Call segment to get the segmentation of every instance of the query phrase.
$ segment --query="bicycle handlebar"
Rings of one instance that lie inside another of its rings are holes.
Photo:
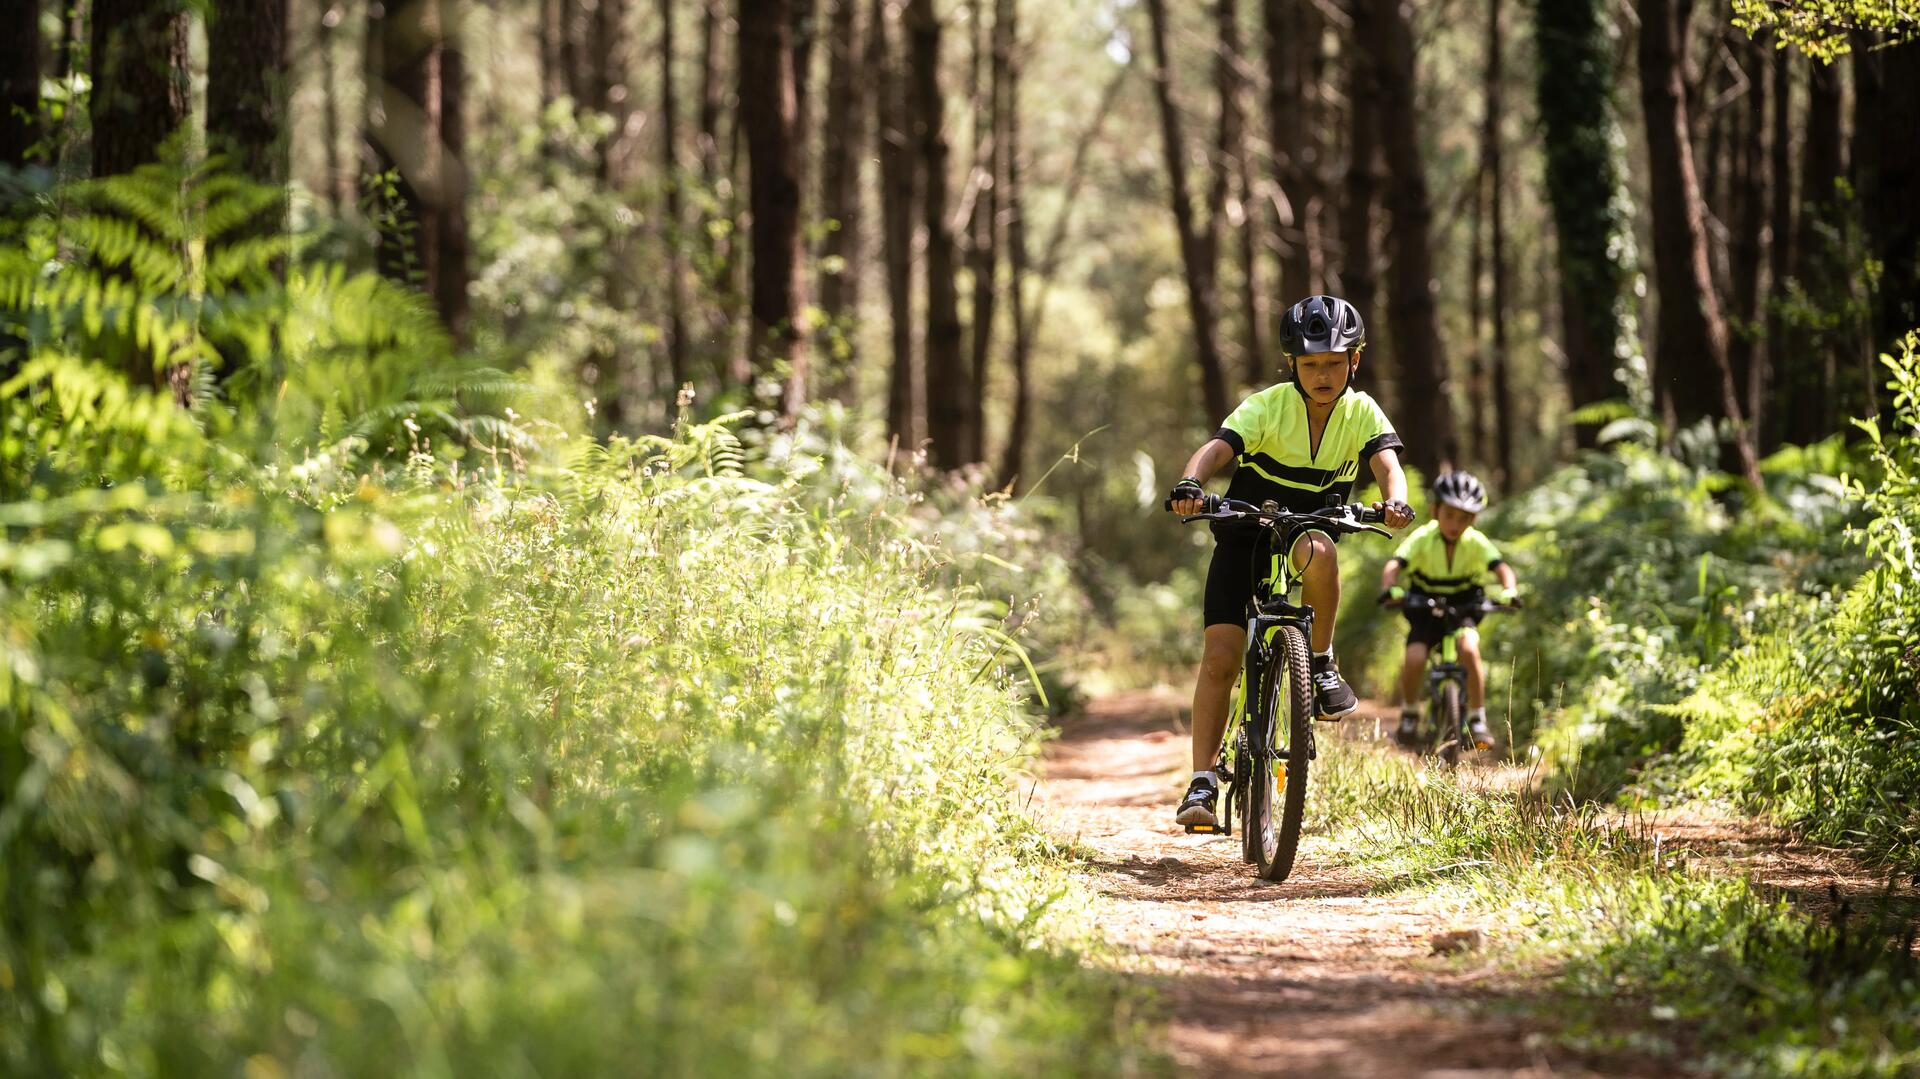
[[[1493,613],[1511,613],[1520,610],[1518,604],[1502,604],[1483,597],[1468,603],[1454,604],[1448,597],[1427,595],[1409,595],[1405,599],[1387,604],[1387,606],[1418,610],[1424,609],[1443,619],[1452,616],[1470,615],[1477,618]]]
[[[1183,524],[1201,520],[1252,523],[1273,527],[1294,525],[1329,528],[1340,533],[1369,532],[1388,537],[1392,534],[1376,525],[1386,519],[1385,511],[1362,505],[1344,503],[1305,513],[1275,509],[1270,510],[1239,500],[1208,494],[1200,498],[1206,508],[1202,513],[1182,516]],[[1173,507],[1173,499],[1163,501],[1163,508],[1170,511]]]

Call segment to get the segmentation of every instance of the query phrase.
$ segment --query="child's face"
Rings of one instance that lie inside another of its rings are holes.
[[[1440,504],[1436,510],[1436,518],[1443,537],[1450,542],[1457,541],[1467,528],[1475,522],[1477,515],[1448,504]]]
[[[1315,403],[1329,404],[1337,400],[1347,385],[1350,360],[1349,354],[1344,352],[1326,352],[1300,355],[1294,362],[1300,385]]]

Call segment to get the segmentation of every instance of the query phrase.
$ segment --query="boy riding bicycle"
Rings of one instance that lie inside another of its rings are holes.
[[[1439,477],[1433,487],[1435,517],[1409,535],[1386,566],[1382,576],[1382,603],[1403,606],[1409,623],[1401,680],[1402,712],[1395,738],[1405,745],[1417,738],[1422,677],[1430,650],[1439,644],[1450,628],[1429,606],[1407,603],[1408,597],[1443,597],[1449,600],[1479,600],[1488,584],[1498,584],[1497,603],[1516,605],[1517,577],[1491,541],[1472,525],[1488,501],[1484,484],[1468,472],[1449,472]],[[1484,671],[1474,616],[1455,614],[1456,642],[1460,661],[1467,674],[1468,733],[1476,749],[1490,749],[1494,742],[1484,714]]]
[[[1170,497],[1170,509],[1181,516],[1202,512],[1205,483],[1230,461],[1239,460],[1227,496],[1257,505],[1270,501],[1289,511],[1307,512],[1326,507],[1330,496],[1346,497],[1366,461],[1385,499],[1375,504],[1391,528],[1402,528],[1414,519],[1397,453],[1403,444],[1373,397],[1350,388],[1365,341],[1364,322],[1352,305],[1332,296],[1311,296],[1290,308],[1281,321],[1281,349],[1291,362],[1291,379],[1249,396],[1191,458]],[[1215,770],[1228,718],[1228,704],[1245,649],[1246,607],[1254,592],[1252,536],[1215,528],[1216,546],[1209,568],[1204,599],[1204,650],[1193,699],[1192,780],[1177,812],[1178,824],[1215,826],[1220,779]],[[1333,633],[1340,592],[1335,538],[1326,531],[1308,530],[1295,538],[1288,556],[1301,579],[1304,602],[1322,616],[1313,622],[1312,676],[1319,719],[1338,720],[1357,709],[1357,698],[1340,674],[1333,652]]]

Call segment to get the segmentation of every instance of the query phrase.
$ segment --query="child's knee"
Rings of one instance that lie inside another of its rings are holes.
[[[1292,547],[1292,559],[1297,571],[1306,574],[1319,574],[1338,573],[1337,545],[1325,534],[1318,532],[1307,532],[1298,538]]]
[[[1203,653],[1202,661],[1200,665],[1200,675],[1203,680],[1215,684],[1229,682],[1239,673],[1242,658],[1238,649],[1215,644],[1210,641]]]
[[[1426,645],[1417,643],[1411,643],[1406,646],[1404,654],[1404,665],[1410,667],[1423,666],[1427,660],[1428,649]]]

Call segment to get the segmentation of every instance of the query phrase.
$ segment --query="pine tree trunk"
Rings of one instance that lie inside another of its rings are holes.
[[[1490,433],[1487,426],[1493,416],[1489,402],[1488,349],[1485,342],[1482,282],[1485,278],[1486,156],[1484,143],[1485,131],[1483,126],[1482,159],[1474,177],[1469,222],[1469,269],[1466,283],[1469,330],[1466,352],[1469,366],[1467,391],[1468,411],[1466,457],[1478,467],[1490,459]]]
[[[28,152],[39,139],[40,83],[42,72],[40,17],[42,0],[14,0],[0,24],[0,165],[20,169],[29,163]]]
[[[288,140],[284,137],[287,54],[287,0],[255,0],[251,3],[216,7],[208,21],[207,145],[213,152],[224,153],[240,172],[264,184],[285,185],[288,174]],[[283,231],[286,224],[284,207],[273,231]]]
[[[859,0],[836,0],[831,20],[829,72],[826,99],[826,131],[832,134],[822,146],[821,215],[829,230],[822,244],[823,265],[820,280],[821,307],[829,324],[828,332],[844,354],[833,354],[823,345],[822,356],[827,394],[850,403],[858,357],[854,341],[865,249],[861,192],[861,151],[867,144],[868,113],[863,93],[866,82],[879,73],[861,69],[857,20]]]
[[[350,194],[351,180],[346,171],[340,151],[341,135],[339,116],[340,109],[336,67],[336,28],[344,16],[342,11],[324,0],[320,3],[317,35],[322,86],[325,192],[331,215],[337,221],[343,219]]]
[[[1835,186],[1841,176],[1841,97],[1838,70],[1816,59],[1808,62],[1808,98],[1804,116],[1798,216],[1793,243],[1793,274],[1801,290],[1817,309],[1833,310],[1845,299],[1835,293],[1834,281],[1845,279],[1845,268],[1836,265],[1821,229],[1835,223],[1838,203]],[[1798,326],[1787,334],[1786,359],[1793,371],[1786,399],[1787,440],[1799,444],[1811,443],[1839,429],[1840,421],[1837,407],[1839,335],[1813,332]]]
[[[911,44],[910,95],[919,171],[924,183],[922,213],[926,237],[926,411],[931,463],[943,470],[953,470],[966,463],[969,380],[961,355],[962,329],[958,311],[955,246],[948,205],[948,153],[939,80],[942,27],[930,0],[907,0],[906,15]]]
[[[1618,176],[1612,148],[1612,58],[1604,0],[1558,0],[1534,5],[1538,51],[1537,97],[1543,130],[1546,184],[1557,241],[1558,291],[1570,403],[1575,410],[1623,395],[1615,376],[1615,346],[1620,334],[1619,309],[1627,277],[1614,241],[1623,229],[1614,207]],[[1597,427],[1587,423],[1576,428],[1576,442],[1583,447],[1595,446]]]
[[[1303,69],[1302,19],[1311,5],[1293,0],[1262,0],[1262,41],[1267,70],[1267,121],[1274,178],[1284,209],[1275,231],[1279,241],[1279,293],[1282,304],[1293,305],[1316,289],[1309,240],[1309,190],[1311,173],[1310,149],[1317,137],[1317,126],[1311,122],[1306,96],[1311,82]]]
[[[441,269],[434,293],[439,312],[457,341],[465,341],[469,311],[468,289],[472,279],[467,207],[469,184],[466,158],[465,79],[465,58],[462,29],[464,25],[466,0],[438,0],[445,37],[443,46],[438,134],[445,151],[440,163],[440,198],[435,208]]]
[[[1382,139],[1388,170],[1387,204],[1393,224],[1388,233],[1390,272],[1388,320],[1401,393],[1398,403],[1409,459],[1430,473],[1455,459],[1457,448],[1445,359],[1440,350],[1433,290],[1432,215],[1420,146],[1415,96],[1416,75],[1410,15],[1400,0],[1374,0],[1373,32],[1381,90]]]
[[[1778,441],[1768,437],[1764,400],[1764,364],[1758,362],[1755,341],[1759,303],[1758,287],[1765,213],[1765,107],[1768,64],[1762,46],[1741,34],[1734,42],[1734,53],[1746,75],[1747,89],[1733,128],[1729,261],[1730,330],[1729,359],[1756,442],[1763,451],[1771,449]]]
[[[1240,269],[1240,301],[1245,329],[1241,366],[1251,386],[1261,386],[1266,368],[1264,334],[1265,303],[1258,286],[1259,273],[1257,235],[1259,221],[1245,126],[1247,88],[1244,74],[1246,59],[1240,36],[1238,0],[1216,0],[1218,47],[1215,60],[1215,79],[1219,105],[1218,141],[1215,150],[1215,172],[1209,224],[1217,245],[1222,229],[1233,229]]]
[[[1203,403],[1208,423],[1217,423],[1227,415],[1229,405],[1225,375],[1218,349],[1215,286],[1215,244],[1211,235],[1196,224],[1187,175],[1187,153],[1175,99],[1172,61],[1168,46],[1165,0],[1147,0],[1156,70],[1155,85],[1163,138],[1163,157],[1168,174],[1171,204],[1180,245],[1195,339],[1196,358],[1200,368]]]
[[[904,58],[898,53],[898,8],[884,0],[872,0],[866,63],[877,81],[874,132],[879,169],[883,257],[889,302],[891,350],[889,370],[888,429],[897,446],[911,453],[918,449],[920,436],[917,417],[921,395],[914,361],[912,279],[914,223],[917,207],[917,178],[911,154],[911,124],[908,111]]]
[[[1676,419],[1683,424],[1699,418],[1731,421],[1734,436],[1722,464],[1759,484],[1757,461],[1743,418],[1727,354],[1726,332],[1709,268],[1704,212],[1693,162],[1681,67],[1686,38],[1670,0],[1642,0],[1640,7],[1639,57],[1642,99],[1646,121],[1657,287],[1659,296],[1656,353]]]
[[[1856,42],[1855,152],[1866,236],[1882,270],[1873,302],[1872,352],[1896,351],[1894,343],[1902,333],[1920,326],[1920,197],[1920,140],[1914,133],[1920,130],[1920,42],[1874,49],[1865,40]],[[1877,387],[1885,375],[1875,363],[1869,371],[1869,389]]]
[[[1005,242],[1009,267],[1008,300],[1014,336],[1012,351],[1013,401],[1006,441],[998,473],[1004,486],[1012,487],[1022,480],[1031,418],[1031,348],[1033,323],[1026,306],[1024,291],[1029,268],[1022,182],[1019,99],[1020,63],[1015,51],[1017,40],[1017,0],[996,0],[995,61],[1002,68],[1004,87],[999,116],[1005,167]]]
[[[93,176],[124,174],[143,164],[157,160],[162,143],[189,120],[191,105],[189,82],[188,18],[183,9],[173,4],[133,0],[94,0],[90,19],[92,91],[89,98],[93,151]]]
[[[971,282],[969,390],[966,400],[967,461],[985,462],[985,398],[998,294],[1000,190],[1005,171],[1004,150],[1000,128],[1000,114],[1003,108],[1006,57],[996,28],[990,50],[982,46],[983,12],[977,0],[973,6],[973,96],[975,100],[973,166],[977,180],[968,225],[968,258]],[[988,89],[983,96],[979,83],[982,66],[987,68]],[[983,66],[983,52],[992,56]]]
[[[1376,258],[1373,242],[1375,204],[1378,197],[1379,175],[1378,166],[1381,99],[1378,61],[1372,51],[1374,13],[1372,0],[1350,0],[1348,9],[1351,21],[1351,57],[1347,65],[1349,152],[1340,221],[1341,253],[1337,270],[1339,292],[1367,318],[1379,321],[1375,306],[1377,289]],[[1285,292],[1283,280],[1283,302],[1291,304],[1301,298]]]
[[[799,144],[795,140],[795,95],[792,42],[792,6],[785,0],[741,0],[739,12],[740,68],[737,88],[741,121],[747,145],[751,221],[751,306],[755,367],[761,375],[786,377],[783,411],[792,418],[805,399],[807,352],[803,321],[804,293],[800,272],[801,260]]]
[[[690,376],[687,359],[685,221],[683,203],[684,174],[678,155],[680,132],[679,111],[673,67],[676,50],[675,0],[660,0],[660,83],[661,161],[665,198],[665,223],[662,233],[666,248],[668,315],[663,344],[676,403]]]
[[[1490,252],[1492,283],[1489,312],[1492,332],[1491,370],[1493,382],[1491,408],[1500,421],[1492,422],[1497,480],[1503,488],[1511,485],[1515,467],[1513,433],[1521,414],[1511,384],[1512,359],[1507,347],[1508,267],[1504,209],[1503,124],[1504,109],[1503,66],[1503,32],[1500,0],[1490,0],[1486,86],[1487,109],[1485,143],[1486,170],[1489,184]]]
[[[1789,367],[1792,358],[1787,355],[1786,329],[1782,311],[1787,301],[1792,253],[1793,176],[1790,164],[1792,96],[1792,81],[1787,50],[1774,50],[1771,77],[1771,132],[1768,161],[1771,182],[1769,193],[1768,301],[1765,319],[1764,363],[1774,387],[1783,390],[1794,385],[1798,378]],[[1785,407],[1777,407],[1783,418],[1774,425],[1785,438]]]

